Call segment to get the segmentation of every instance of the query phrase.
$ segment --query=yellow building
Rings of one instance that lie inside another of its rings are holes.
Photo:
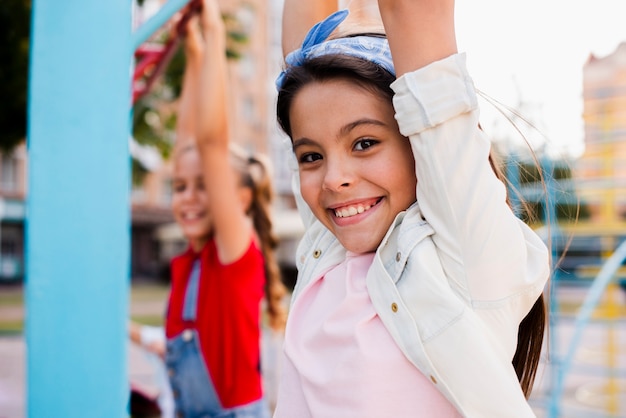
[[[618,227],[625,231],[626,205],[626,42],[619,45],[613,53],[602,58],[591,55],[583,68],[583,92],[584,108],[583,115],[585,127],[585,152],[577,163],[575,173],[581,199],[587,205],[591,215],[590,222],[601,228],[614,229]]]

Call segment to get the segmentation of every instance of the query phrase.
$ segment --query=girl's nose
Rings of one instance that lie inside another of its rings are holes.
[[[354,181],[354,175],[350,166],[346,161],[339,159],[333,159],[335,160],[327,159],[327,168],[325,174],[323,187],[332,191],[337,191],[343,188],[349,187]]]
[[[182,198],[186,201],[191,201],[195,199],[197,195],[196,187],[190,186],[184,190]]]

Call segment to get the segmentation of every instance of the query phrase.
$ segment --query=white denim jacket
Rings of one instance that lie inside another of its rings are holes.
[[[478,127],[479,112],[473,83],[467,72],[464,54],[457,54],[399,78],[393,85],[396,117],[403,135],[409,138],[416,161],[417,203],[398,215],[379,246],[367,276],[369,294],[379,317],[405,355],[456,407],[464,416],[480,418],[529,417],[534,415],[523,394],[511,363],[516,347],[518,326],[541,293],[549,276],[549,256],[545,244],[527,225],[514,216],[507,204],[505,187],[495,176],[488,161],[490,144]],[[297,251],[298,278],[292,301],[297,298],[301,289],[344,259],[345,250],[338,241],[315,217],[301,198],[297,170],[294,176],[294,191],[306,229]]]

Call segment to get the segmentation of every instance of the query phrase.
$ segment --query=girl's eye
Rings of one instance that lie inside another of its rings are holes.
[[[379,142],[377,140],[371,139],[365,138],[367,139],[361,139],[356,142],[353,148],[357,151],[362,151],[367,149],[373,146]]]
[[[321,154],[317,153],[309,152],[311,153],[306,153],[301,155],[298,159],[299,163],[311,163],[316,161],[322,159],[322,158]]]
[[[173,186],[173,191],[176,193],[183,193],[186,187],[184,183],[175,183]]]

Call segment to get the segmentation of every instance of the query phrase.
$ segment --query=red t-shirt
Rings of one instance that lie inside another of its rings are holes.
[[[198,255],[190,249],[173,259],[171,263],[172,282],[166,319],[166,338],[173,338],[188,328],[195,328],[198,333],[202,353],[210,375],[222,405],[227,408],[243,405],[260,399],[262,395],[260,364],[260,303],[264,293],[264,259],[261,251],[253,241],[248,249],[240,259],[226,266],[219,262],[215,242],[211,239]],[[196,321],[184,321],[182,317],[186,288],[194,260],[200,256],[200,279],[198,295]]]

